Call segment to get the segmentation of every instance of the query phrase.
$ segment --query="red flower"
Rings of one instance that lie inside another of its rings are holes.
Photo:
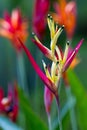
[[[50,4],[50,0],[35,0],[35,3],[33,17],[33,23],[32,27],[33,25],[33,30],[37,35],[40,39],[42,39],[46,26],[46,17],[48,13]]]
[[[9,12],[5,12],[4,14],[4,18],[2,19],[0,19],[0,35],[9,39],[12,41],[14,47],[18,50],[20,50],[21,46],[20,45],[17,41],[16,39],[19,37],[24,43],[25,43],[28,33],[27,32],[28,22],[27,24],[26,20],[22,19],[21,14],[21,13],[18,9],[14,9],[16,10],[13,10],[11,16],[7,13]]]
[[[17,86],[18,85],[14,84],[14,88],[13,89],[11,85],[8,86],[8,93],[7,97],[4,97],[4,91],[1,87],[0,90],[0,111],[1,115],[2,113],[8,116],[12,121],[16,121],[18,113],[18,93]]]

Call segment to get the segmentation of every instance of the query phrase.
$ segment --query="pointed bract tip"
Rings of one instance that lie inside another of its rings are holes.
[[[84,38],[82,38],[81,41],[82,43],[84,40]]]
[[[78,44],[76,48],[77,52],[78,51],[82,44],[84,40],[84,38],[82,38]]]

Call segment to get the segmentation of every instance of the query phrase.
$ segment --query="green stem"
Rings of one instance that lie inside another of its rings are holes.
[[[48,114],[48,118],[49,130],[52,130],[51,123],[51,118],[50,114]]]
[[[72,128],[72,130],[77,130],[77,125],[75,113],[74,107],[73,105],[70,109],[70,117]],[[72,98],[72,95],[70,86],[67,86],[66,89],[66,93],[68,101],[69,101],[70,98]]]
[[[55,94],[57,104],[58,114],[58,119],[59,125],[59,129],[62,130],[62,124],[60,114],[60,108],[59,97],[57,93],[56,96]]]
[[[34,88],[35,86],[34,95],[34,105],[39,112],[40,106],[40,102],[37,106],[38,101],[38,97],[37,94],[38,96],[40,91],[39,88],[40,84],[39,83],[39,79],[37,74],[35,74],[35,81]],[[42,53],[37,49],[39,48],[36,48],[36,53],[35,51],[36,57],[36,61],[40,66],[41,62],[43,56]],[[41,60],[40,61],[40,59],[41,59]]]
[[[22,53],[21,51],[21,53],[17,53],[17,74],[19,86],[23,88],[22,89],[26,92],[27,92],[28,95],[28,93],[27,88],[28,90],[27,85],[26,77],[24,63]]]

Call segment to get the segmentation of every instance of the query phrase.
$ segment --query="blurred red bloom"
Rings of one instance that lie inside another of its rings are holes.
[[[50,5],[50,0],[35,0],[34,10],[33,15],[33,26],[32,24],[33,28],[33,31],[41,40],[43,37],[46,26],[46,17],[48,13]]]
[[[3,114],[7,115],[12,121],[16,121],[18,113],[18,93],[17,86],[18,85],[14,84],[14,88],[13,89],[11,85],[8,85],[8,93],[7,97],[4,97],[4,91],[1,87],[0,90],[0,113]]]
[[[27,31],[28,25],[27,21],[24,19],[23,20],[21,14],[20,10],[16,9],[14,11],[13,9],[11,16],[10,16],[8,12],[5,12],[4,14],[4,18],[2,19],[0,19],[0,35],[9,39],[12,41],[14,47],[18,50],[20,50],[21,47],[17,40],[16,40],[18,37],[25,43],[28,33]]]
[[[72,39],[75,29],[76,25],[76,2],[74,1],[67,2],[67,0],[59,0],[59,4],[57,3],[54,4],[54,6],[56,13],[53,13],[53,17],[55,21],[59,23],[61,25],[65,25],[65,28],[67,36],[68,39]]]

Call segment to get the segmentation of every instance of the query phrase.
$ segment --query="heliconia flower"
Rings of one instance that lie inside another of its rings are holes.
[[[34,37],[34,39],[32,39],[33,43],[35,43],[37,46],[41,51],[44,55],[53,61],[56,62],[56,57],[54,56],[55,54],[55,50],[57,42],[57,38],[58,39],[60,35],[63,30],[64,26],[63,26],[59,28],[58,27],[57,23],[56,26],[54,22],[54,21],[52,17],[52,15],[51,17],[48,13],[48,18],[47,19],[48,25],[50,32],[51,41],[50,45],[50,49],[49,49],[41,43],[37,36],[36,37],[35,33],[32,33]]]
[[[33,30],[40,39],[42,39],[44,34],[44,32],[46,28],[46,17],[48,13],[50,5],[50,0],[35,0],[34,10],[33,15],[33,23],[32,27],[33,25]]]
[[[56,47],[56,52],[58,56],[57,56],[59,61],[58,74],[60,72],[61,73],[66,71],[70,66],[73,61],[81,46],[83,42],[83,38],[77,45],[75,48],[76,49],[74,49],[70,52],[69,48],[70,50],[70,46],[69,42],[66,43],[65,52],[63,53],[63,57],[61,53],[61,52],[57,46]]]
[[[56,94],[57,90],[57,89],[53,81],[48,77],[44,74],[35,61],[30,52],[27,48],[22,42],[20,39],[18,39],[27,56],[28,56],[28,58],[34,68],[36,72],[44,83],[50,90],[52,92],[55,94]]]
[[[59,68],[61,68],[60,70],[64,71],[63,72],[69,67],[71,63],[74,63],[72,62],[76,60],[74,59],[79,50],[81,45],[82,45],[83,41],[83,39],[80,41],[74,50],[73,49],[71,53],[70,51],[70,47],[69,42],[67,42],[65,50],[65,52],[63,53],[60,48],[55,44],[57,44],[57,40],[61,33],[64,27],[65,26],[63,26],[58,29],[58,25],[56,23],[56,27],[54,21],[52,17],[53,16],[48,15],[47,22],[48,20],[48,24],[50,31],[51,41],[50,45],[50,49],[49,49],[41,43],[37,36],[33,33],[34,39],[32,40],[37,46],[46,57],[50,59],[54,62],[57,63],[58,60],[59,62]]]
[[[61,33],[64,27],[65,26],[63,26],[59,28],[58,29],[58,25],[54,23],[52,16],[48,15],[48,16],[47,20],[50,32],[51,39],[50,48],[51,49],[49,49],[41,43],[37,36],[34,34],[33,33],[34,38],[33,41],[38,47],[44,55],[48,58],[52,60],[52,64],[50,73],[48,69],[48,67],[47,69],[45,64],[46,63],[44,63],[46,75],[50,80],[54,82],[54,83],[57,88],[59,81],[60,83],[60,79],[62,75],[62,73],[63,73],[67,70],[73,61],[75,61],[75,57],[79,50],[81,45],[82,45],[83,41],[83,39],[80,41],[74,50],[70,51],[71,49],[69,42],[66,43],[65,52],[62,51],[56,44],[57,44],[57,40]]]
[[[51,107],[54,96],[52,92],[48,89],[49,88],[45,86],[44,91],[44,102],[47,115],[50,116]]]
[[[7,115],[12,121],[16,121],[18,114],[18,108],[19,110],[18,105],[18,93],[17,86],[18,85],[14,84],[14,88],[13,89],[11,85],[8,86],[8,93],[7,97],[4,97],[4,91],[1,87],[0,90],[0,113],[3,114]]]
[[[77,15],[76,10],[77,10],[76,7],[76,2],[74,1],[67,2],[67,0],[59,0],[59,3],[56,3],[55,2],[54,7],[56,13],[53,13],[52,15],[55,21],[59,23],[60,25],[64,25],[65,27],[66,32],[67,36],[68,39],[72,39],[72,37],[73,37],[76,25],[76,13]]]
[[[21,46],[20,45],[17,41],[16,39],[19,38],[23,41],[24,44],[28,35],[27,28],[28,28],[28,24],[26,20],[24,19],[22,19],[21,13],[19,9],[15,9],[14,11],[13,9],[11,16],[7,13],[9,12],[5,12],[4,14],[4,18],[2,19],[1,17],[0,22],[0,36],[2,36],[8,38],[10,40],[11,40],[12,43],[14,47],[18,50],[20,50]]]

